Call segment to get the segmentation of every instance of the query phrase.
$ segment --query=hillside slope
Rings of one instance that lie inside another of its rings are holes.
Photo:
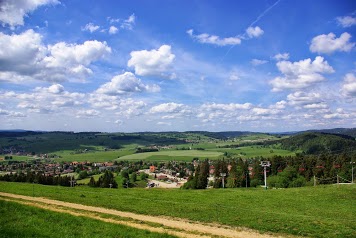
[[[350,136],[354,138],[356,138],[356,128],[334,128],[332,129],[315,130],[311,130],[308,132],[316,132],[332,134],[345,135]]]
[[[315,154],[327,152],[335,153],[339,153],[348,152],[356,150],[356,141],[352,136],[339,135],[323,133],[313,132],[305,132],[280,141],[281,145],[283,149],[294,150],[303,150],[307,154]]]

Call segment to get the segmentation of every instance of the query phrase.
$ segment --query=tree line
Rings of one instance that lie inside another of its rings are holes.
[[[94,177],[91,177],[89,183],[87,184],[91,187],[111,188],[117,188],[118,186],[118,185],[114,178],[114,174],[110,171],[106,170],[104,174],[103,175],[99,177],[98,181],[95,181]]]
[[[27,172],[26,174],[22,172],[18,173],[11,173],[0,176],[0,181],[17,182],[33,183],[47,185],[54,185],[67,186],[67,187],[71,186],[71,185],[72,177],[68,176],[57,176],[47,175],[43,173],[39,172]]]
[[[264,172],[260,161],[270,161],[271,166],[267,168],[268,186],[281,188],[306,186],[316,184],[327,184],[336,183],[337,177],[341,179],[345,182],[350,182],[352,179],[352,161],[356,161],[356,156],[349,153],[336,154],[324,153],[325,154],[311,155],[299,154],[295,156],[274,156],[270,158],[259,157],[245,160],[232,158],[213,161],[210,164],[208,160],[201,161],[196,168],[194,174],[189,177],[187,183],[182,187],[186,189],[205,189],[208,185],[214,188],[221,188],[224,181],[224,187],[232,188],[243,187],[254,187],[264,184]],[[208,183],[209,171],[211,167],[213,171],[214,180]]]

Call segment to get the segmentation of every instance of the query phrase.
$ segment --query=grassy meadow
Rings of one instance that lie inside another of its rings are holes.
[[[84,161],[97,162],[102,162],[113,161],[119,157],[127,155],[132,154],[136,151],[135,150],[129,149],[118,149],[120,150],[99,151],[91,151],[84,153],[80,153],[76,154],[71,151],[58,151],[54,153],[62,158],[55,158],[54,160],[58,162],[65,161],[76,161],[80,162]]]
[[[131,237],[144,238],[148,237],[153,238],[173,238],[173,236],[165,234],[154,233],[144,230],[140,230],[117,224],[113,224],[88,218],[69,215],[24,205],[13,202],[4,201],[0,199],[0,238],[6,238],[19,237],[23,238],[32,237],[49,237],[56,238],[71,237],[75,238],[82,237],[120,237],[127,238]]]
[[[261,156],[267,158],[277,155],[282,156],[294,156],[296,152],[294,152],[287,150],[266,147],[256,146],[243,146],[245,147],[233,148],[220,148],[214,149],[215,151],[222,152],[226,152],[242,158],[250,158],[259,157]]]
[[[218,158],[219,156],[223,154],[224,153],[213,151],[191,150],[161,150],[163,151],[141,153],[133,154],[120,157],[118,160],[135,160],[133,161],[142,160],[148,160],[152,161],[157,160],[161,161],[162,160],[167,160],[190,161],[194,158]]]
[[[268,158],[276,155],[285,156],[291,156],[295,155],[295,152],[276,148],[257,146],[246,146],[235,148],[219,148],[218,146],[226,145],[226,143],[203,143],[199,144],[195,144],[192,148],[192,150],[162,150],[157,152],[135,153],[134,145],[128,146],[122,149],[103,151],[105,150],[90,151],[83,153],[75,153],[75,151],[69,150],[56,151],[50,154],[60,156],[52,160],[59,162],[66,161],[77,161],[102,162],[118,160],[139,161],[137,160],[156,161],[167,161],[171,160],[180,161],[192,161],[193,158],[203,159],[208,158],[213,160],[223,157],[225,153],[237,157],[246,158],[263,157]],[[33,157],[19,156],[13,155],[13,160],[22,161],[26,161],[33,160]],[[204,148],[204,150],[197,150],[197,148]]]
[[[0,191],[33,196],[40,196],[65,201],[103,207],[144,214],[172,216],[205,222],[215,222],[232,226],[252,228],[264,232],[276,232],[301,236],[330,238],[343,237],[350,238],[356,236],[356,185],[345,185],[338,187],[334,185],[324,186],[269,190],[257,189],[217,189],[197,190],[141,189],[95,189],[84,186],[72,188],[37,185],[18,183],[0,182]]]
[[[236,148],[218,148],[215,144],[212,149],[210,144],[209,147],[202,144],[197,144],[190,150],[162,150],[157,152],[135,153],[135,149],[129,148],[116,150],[102,151],[91,151],[84,153],[74,154],[73,151],[58,151],[54,154],[61,156],[61,158],[55,158],[54,160],[59,162],[64,161],[79,161],[101,162],[118,160],[139,161],[137,160],[156,161],[167,161],[171,160],[180,161],[192,161],[193,158],[203,159],[208,158],[214,160],[222,157],[225,152],[238,157],[245,158],[249,158],[262,156],[266,158],[276,155],[284,156],[295,155],[295,152],[287,150],[257,146],[247,146]],[[202,148],[204,147],[208,147],[206,150],[197,150],[193,148]]]
[[[89,183],[92,176],[95,180],[96,182],[100,177],[101,176],[105,174],[103,173],[99,173],[101,174],[96,174],[91,176],[91,177],[84,178],[84,179],[77,180],[77,184],[87,184]]]

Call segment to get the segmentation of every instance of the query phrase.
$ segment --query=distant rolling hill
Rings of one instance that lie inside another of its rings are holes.
[[[199,134],[212,138],[216,139],[220,139],[225,140],[225,139],[234,138],[246,135],[258,134],[262,134],[258,132],[240,131],[229,131],[217,132],[199,131],[188,131],[185,133],[190,133]]]
[[[336,134],[352,136],[354,138],[356,138],[356,128],[335,128],[333,129],[314,130],[310,130],[310,132],[320,132],[332,134]]]
[[[341,153],[345,152],[356,151],[356,141],[354,137],[342,134],[332,134],[317,132],[305,132],[298,134],[285,139],[279,141],[281,144],[282,148],[290,150],[303,150],[307,154],[317,154],[326,152],[327,153]]]

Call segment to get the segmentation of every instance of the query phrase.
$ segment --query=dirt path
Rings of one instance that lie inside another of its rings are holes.
[[[163,217],[144,215],[110,209],[60,201],[39,197],[32,197],[7,193],[0,192],[1,199],[8,200],[42,208],[58,212],[66,213],[77,216],[84,216],[107,222],[126,225],[139,229],[149,230],[155,232],[171,234],[180,237],[213,237],[211,236],[238,238],[262,238],[283,237],[279,235],[275,235],[261,234],[255,231],[246,229],[229,227],[224,227],[211,224],[205,224],[179,219]],[[129,218],[135,220],[136,222],[132,221],[120,221],[113,219],[104,218],[92,213],[107,214],[124,218]],[[137,223],[139,222],[145,222],[157,224],[165,227],[157,227],[157,225],[143,224]],[[69,210],[67,208],[74,209],[76,211]]]
[[[150,184],[152,182],[158,185],[159,188],[180,188],[180,186],[176,185],[178,184],[174,182],[172,183],[167,183],[157,180],[149,180]]]

